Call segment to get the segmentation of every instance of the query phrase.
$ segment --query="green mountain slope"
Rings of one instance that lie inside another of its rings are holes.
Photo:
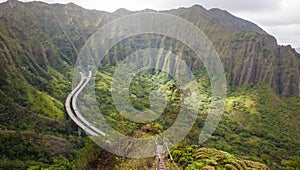
[[[198,26],[210,39],[213,43],[221,58],[227,74],[227,78],[230,85],[255,84],[262,82],[266,83],[278,93],[285,96],[295,95],[299,97],[299,54],[289,46],[278,46],[275,38],[266,33],[254,24],[237,18],[229,14],[228,12],[217,9],[206,10],[199,6],[195,6],[189,9],[172,10],[171,13],[177,15],[186,19]]]
[[[78,52],[83,45],[86,39],[98,28],[105,17],[106,13],[93,11],[87,11],[73,4],[63,5],[50,5],[38,2],[34,3],[23,3],[16,1],[10,1],[2,4],[0,25],[1,29],[0,33],[1,41],[1,77],[3,80],[1,82],[1,99],[6,99],[13,100],[12,104],[17,105],[14,107],[21,107],[28,111],[32,111],[44,116],[60,120],[64,120],[65,116],[63,103],[71,87],[70,84],[72,72],[72,66],[76,59]],[[72,17],[74,13],[81,13],[75,17]]]
[[[86,163],[79,166],[83,169],[95,168],[96,164],[106,164],[98,167],[108,167],[114,165],[129,166],[137,162],[123,159],[116,161],[114,156],[90,145],[88,141],[84,146],[85,139],[77,137],[76,126],[68,119],[63,105],[67,95],[71,90],[71,78],[78,53],[87,40],[98,28],[115,19],[135,12],[120,9],[113,13],[93,10],[87,10],[71,3],[65,5],[57,4],[50,5],[42,2],[31,2],[25,3],[13,0],[0,4],[0,133],[2,142],[1,149],[0,159],[0,167],[8,167],[17,162],[20,166],[15,168],[22,169],[31,166],[47,167],[51,164],[73,167],[77,159]],[[300,138],[298,132],[300,127],[299,82],[300,55],[289,46],[278,46],[275,38],[269,35],[255,24],[238,18],[225,11],[217,9],[207,10],[198,5],[188,8],[181,8],[163,12],[179,16],[186,19],[203,30],[213,43],[220,56],[226,72],[229,96],[226,100],[226,110],[219,126],[212,138],[202,147],[212,147],[232,153],[240,157],[265,163],[272,169],[279,169],[288,166],[284,162],[292,156],[296,161],[299,155]],[[137,125],[129,123],[117,114],[107,112],[107,118],[115,123],[117,129],[119,124],[133,128],[132,135],[137,136],[160,133],[164,128],[157,122],[149,125]],[[105,104],[105,110],[110,111],[109,89],[112,77],[108,71],[97,74],[97,93],[106,98],[98,98],[99,105]],[[199,115],[196,126],[187,137],[187,142],[192,143],[196,141],[206,115]],[[134,49],[121,51],[122,44],[111,51],[115,54],[108,57],[110,64],[123,58]],[[193,71],[202,73],[200,61],[194,60],[192,52],[188,57]],[[203,81],[198,86],[204,93],[209,93],[209,83],[204,75],[198,79]],[[136,80],[140,87],[134,87],[133,91],[141,98],[147,95],[140,89],[144,88],[142,79]],[[177,107],[174,103],[173,110],[167,110],[164,114],[171,124],[176,114]],[[139,48],[147,43],[137,43],[137,39],[132,38],[123,44]],[[205,113],[210,98],[208,94],[203,98],[202,112]],[[139,102],[133,101],[137,107],[143,108],[149,105],[146,99]],[[62,152],[56,152],[48,145],[67,146]],[[92,162],[83,157],[90,158],[92,153],[89,149],[94,150],[95,155]],[[151,167],[148,160],[143,160],[147,167]],[[83,155],[78,153],[79,148],[85,151]],[[167,43],[173,43],[170,40],[161,38]],[[172,86],[169,84],[164,87],[172,90]],[[97,160],[99,158],[105,159],[108,163]],[[150,40],[154,37],[147,37],[143,40]],[[49,143],[43,144],[44,140],[49,140]],[[19,141],[21,145],[14,145]],[[56,159],[65,160],[60,162]]]
[[[266,83],[271,87],[279,94],[286,96],[290,96],[292,95],[299,96],[299,54],[289,46],[279,46],[275,38],[269,35],[263,30],[256,25],[248,21],[236,17],[225,11],[218,9],[213,9],[207,10],[201,6],[197,5],[189,8],[181,8],[163,12],[179,16],[189,21],[200,28],[208,37],[213,43],[223,62],[227,75],[228,83],[231,85],[251,84],[252,85],[262,82]],[[123,9],[114,13],[120,16],[128,15],[134,13]]]

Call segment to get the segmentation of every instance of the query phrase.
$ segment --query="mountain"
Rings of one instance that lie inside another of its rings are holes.
[[[260,28],[254,24],[244,20],[235,17],[228,13],[228,12],[217,9],[206,10],[199,6],[195,6],[189,9],[170,10],[170,13],[184,18],[195,24],[204,31],[205,34],[210,38],[219,54],[227,72],[227,77],[229,84],[234,85],[249,84],[253,85],[259,82],[265,82],[278,93],[285,96],[295,95],[299,97],[299,55],[292,50],[291,46],[278,46],[275,38],[267,34]],[[295,63],[291,68],[290,63]],[[291,61],[289,63],[285,61]]]
[[[291,46],[279,46],[275,38],[264,31],[255,24],[245,20],[238,18],[223,10],[217,9],[213,9],[207,10],[201,6],[196,5],[190,8],[181,8],[163,12],[179,16],[189,21],[199,27],[208,37],[213,43],[227,71],[227,77],[229,85],[238,85],[247,84],[254,85],[260,82],[266,83],[279,94],[285,96],[289,96],[293,95],[298,96],[300,95],[299,86],[299,54],[292,50]],[[122,9],[113,13],[121,16],[128,15],[134,13],[136,13]],[[294,63],[292,67],[287,61]]]
[[[104,169],[112,166],[137,164],[150,166],[151,159],[136,161],[117,157],[102,150],[93,145],[87,138],[77,137],[77,128],[67,117],[64,107],[64,102],[71,89],[71,79],[76,59],[81,49],[90,36],[99,28],[112,20],[141,11],[129,11],[125,9],[120,9],[112,13],[94,10],[87,10],[72,3],[64,5],[60,4],[48,4],[41,2],[20,2],[16,0],[11,0],[0,4],[0,132],[1,139],[0,152],[0,167],[6,169],[25,169],[29,167],[50,167],[60,169],[54,166],[79,167],[83,169]],[[189,21],[202,30],[212,42],[220,56],[226,73],[228,88],[228,95],[226,102],[225,112],[220,124],[212,137],[203,147],[211,147],[226,151],[246,159],[263,162],[273,169],[280,169],[287,166],[284,162],[298,159],[300,142],[299,130],[300,124],[299,74],[300,62],[300,55],[289,46],[279,46],[274,37],[270,35],[253,23],[236,17],[226,11],[218,9],[207,10],[201,6],[196,5],[189,8],[180,8],[161,12],[179,16]],[[107,94],[111,75],[105,73],[98,75],[98,93]],[[141,125],[143,130],[136,130],[131,134],[138,135],[148,133],[152,134],[163,130],[159,124]],[[199,120],[184,142],[194,141],[205,117],[204,114],[199,116]],[[116,47],[115,54],[110,57],[110,65],[126,55]],[[114,118],[116,125],[124,123],[123,118],[107,114],[110,119]],[[193,72],[197,70],[202,65],[196,60],[191,60]],[[134,39],[129,39],[127,43],[134,42],[133,48],[144,45],[141,40],[136,43]],[[206,93],[209,89],[209,83],[203,81],[202,88]],[[104,105],[109,105],[109,97],[97,101]],[[166,110],[170,120],[177,116]],[[56,153],[57,146],[67,148]],[[203,101],[209,102],[211,98],[207,97]],[[136,88],[140,92],[145,89]],[[143,94],[136,93],[142,97]]]

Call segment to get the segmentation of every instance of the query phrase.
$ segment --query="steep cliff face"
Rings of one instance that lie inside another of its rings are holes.
[[[70,83],[73,66],[79,51],[89,37],[101,26],[121,16],[130,14],[133,12],[122,9],[112,13],[86,10],[74,4],[61,5],[57,4],[50,5],[40,2],[23,3],[15,0],[11,0],[0,5],[0,74],[0,98],[2,111],[6,113],[8,109],[17,112],[21,110],[32,111],[41,115],[60,120],[64,119],[63,103],[71,87]],[[179,16],[188,20],[203,30],[213,43],[221,58],[226,72],[228,84],[233,87],[244,84],[254,85],[260,82],[264,82],[274,89],[279,94],[285,96],[299,96],[299,90],[300,86],[299,79],[300,55],[288,46],[278,46],[275,38],[269,35],[253,23],[237,18],[225,11],[217,9],[207,10],[200,6],[195,6],[190,8],[181,8],[164,12]],[[193,70],[199,68],[201,62],[192,57],[186,60]],[[48,106],[41,103],[48,102]],[[8,102],[10,105],[4,104]]]
[[[299,96],[300,81],[299,83],[300,55],[289,46],[279,46],[275,38],[269,35],[255,24],[238,18],[225,11],[217,9],[207,10],[200,6],[194,6],[190,8],[181,8],[162,12],[179,16],[186,19],[204,31],[214,45],[223,63],[227,77],[228,86],[238,90],[234,92],[228,98],[229,105],[225,113],[226,117],[221,122],[211,143],[210,147],[217,147],[227,149],[241,155],[251,153],[256,159],[260,159],[272,165],[274,160],[278,163],[292,155],[300,155],[295,149],[299,144],[299,97],[290,97],[286,98],[282,96]],[[20,130],[33,131],[43,134],[49,134],[69,139],[76,136],[76,127],[72,127],[66,118],[64,110],[64,101],[71,90],[71,80],[75,61],[79,52],[87,40],[98,28],[115,19],[134,12],[121,9],[113,13],[93,10],[87,10],[71,3],[65,5],[57,4],[50,5],[42,2],[31,2],[25,3],[13,0],[0,4],[0,130],[0,134],[8,130]],[[147,47],[151,37],[137,37],[131,46],[125,46],[124,53],[120,53],[117,47],[112,49],[112,55],[103,61],[115,65],[115,61],[124,59],[129,51],[126,47]],[[176,41],[174,47],[179,47],[178,55],[184,57],[190,67],[195,71],[203,64],[190,52]],[[165,59],[165,55],[161,55],[156,65],[163,65],[171,69],[175,67],[177,63],[168,64],[169,60]],[[92,156],[96,162],[103,163],[100,158],[108,155],[101,153],[97,154],[89,150],[85,153]],[[166,47],[173,45],[167,37],[162,37],[152,43],[156,45],[164,41]],[[111,82],[111,76],[104,74],[99,79]],[[244,91],[243,83],[255,86]],[[101,102],[105,104],[112,102],[104,98]],[[198,129],[193,132],[193,137],[197,137]],[[101,82],[106,89],[105,94],[110,86],[105,86],[105,82]],[[3,141],[11,141],[10,134]],[[275,90],[280,96],[276,95],[269,87]],[[62,146],[55,144],[56,138],[51,145]],[[4,148],[16,147],[9,145]],[[35,134],[32,138],[39,138]],[[91,159],[87,155],[84,159]],[[210,89],[207,84],[204,88]],[[259,87],[255,85],[262,82]],[[204,100],[210,102],[208,97]],[[27,155],[26,150],[22,153]],[[128,39],[129,42],[135,39]],[[97,149],[91,148],[94,152]]]
[[[299,73],[299,69],[300,65],[299,60],[300,56],[289,46],[279,46],[275,38],[269,35],[263,30],[256,25],[248,21],[233,16],[227,12],[219,9],[215,9],[207,10],[200,6],[194,6],[190,8],[184,8],[168,11],[169,12],[184,18],[196,25],[206,34],[213,43],[220,56],[226,71],[228,82],[231,85],[235,85],[248,84],[253,85],[259,82],[267,83],[271,87],[279,94],[286,96],[294,95],[299,97],[299,82],[300,78]]]
[[[279,46],[275,38],[270,35],[253,23],[236,17],[225,11],[218,9],[207,10],[201,6],[197,5],[190,8],[181,8],[163,12],[179,16],[189,21],[200,28],[208,37],[211,40],[220,56],[225,69],[229,85],[238,85],[247,84],[254,85],[260,82],[266,83],[271,87],[279,94],[285,96],[289,96],[293,95],[298,96],[300,95],[299,85],[300,78],[299,69],[300,65],[299,61],[300,57],[298,53],[289,46]],[[123,9],[115,12],[116,15],[122,16],[131,14],[137,12],[131,12]],[[201,61],[197,61],[195,64],[201,63]]]
[[[76,59],[78,52],[90,35],[104,23],[110,21],[109,13],[98,11],[89,11],[73,4],[62,5],[58,4],[51,5],[40,2],[23,3],[15,0],[11,0],[0,5],[0,61],[1,77],[0,90],[1,100],[10,101],[10,106],[2,106],[5,108],[10,107],[24,109],[28,111],[33,111],[43,115],[61,120],[64,116],[63,107],[63,103],[70,88],[70,79],[72,72],[72,66]],[[6,102],[1,102],[1,105]],[[49,104],[42,104],[44,102]]]
[[[65,5],[56,4],[50,5],[39,2],[24,3],[13,0],[8,1],[8,2],[1,4],[0,20],[1,54],[2,67],[11,67],[8,69],[14,69],[14,64],[21,74],[25,74],[25,80],[30,75],[39,82],[52,75],[47,74],[47,68],[51,67],[66,76],[67,72],[66,68],[70,69],[75,61],[79,51],[89,37],[96,30],[108,22],[116,18],[133,13],[124,9],[120,9],[113,13],[86,10],[72,3]],[[207,10],[197,5],[190,8],[180,8],[164,12],[179,16],[188,20],[200,28],[212,41],[221,58],[225,68],[228,80],[228,84],[232,85],[249,84],[253,85],[259,82],[263,82],[267,83],[280,94],[287,96],[294,95],[299,96],[299,54],[292,50],[290,46],[278,46],[275,39],[256,25],[250,22],[236,17],[225,11],[217,9]]]
[[[299,55],[289,46],[278,46],[274,38],[266,34],[261,34],[253,32],[247,32],[245,33],[241,33],[235,36],[231,36],[229,43],[217,44],[216,46],[223,61],[225,67],[227,67],[227,71],[229,84],[234,85],[248,84],[253,85],[262,82],[269,84],[278,94],[285,96],[290,96],[292,95],[299,96]]]

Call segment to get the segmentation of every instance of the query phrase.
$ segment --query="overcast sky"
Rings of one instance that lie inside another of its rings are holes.
[[[199,4],[208,9],[213,8],[218,8],[226,10],[238,17],[251,21],[257,24],[269,33],[277,38],[279,44],[290,44],[295,48],[300,46],[300,0],[253,0],[249,1],[239,0],[41,0],[48,3],[64,3],[72,2],[85,8],[90,9],[94,9],[112,12],[119,8],[125,8],[131,10],[140,10],[148,8],[158,10],[172,9],[180,7],[189,7],[195,4]],[[7,0],[0,0],[1,3]],[[29,0],[21,0],[24,1],[31,1]]]

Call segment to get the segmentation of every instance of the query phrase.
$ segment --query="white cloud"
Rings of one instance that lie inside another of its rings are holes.
[[[275,36],[278,41],[279,44],[287,45],[289,44],[293,46],[294,48],[299,47],[300,47],[300,24],[291,24],[287,25],[282,25],[268,26],[264,26],[265,30],[270,34]]]
[[[210,8],[215,8],[213,7],[222,8],[232,12],[245,11],[258,11],[265,10],[275,10],[279,8],[279,5],[281,0],[253,0],[249,1],[241,0],[199,0],[197,1],[201,4],[204,4],[205,7]]]
[[[279,25],[294,24],[299,23],[300,25],[300,15],[298,15],[300,8],[300,1],[298,0],[282,0],[279,4],[279,8],[276,10],[266,10],[253,12],[249,11],[240,11],[235,14],[246,17],[251,20],[259,23],[263,25],[270,25],[268,26],[275,25]]]
[[[174,4],[174,0],[40,0],[49,3],[61,3],[65,4],[71,2],[72,2],[83,7],[87,9],[95,9],[105,11],[112,12],[120,8],[125,8],[132,11],[141,10],[148,8],[148,9],[163,10],[176,8],[183,7],[187,7],[191,6],[196,3],[195,0],[191,0],[179,1],[175,3]],[[33,0],[19,0],[25,2],[31,1]],[[0,0],[0,2],[2,1],[6,1],[4,0]]]
[[[283,44],[285,45],[289,44],[295,47],[300,47],[300,17],[299,13],[300,7],[300,0],[282,0],[278,3],[279,7],[275,10],[261,10],[253,12],[247,10],[239,11],[235,13],[236,15],[256,23],[264,29],[269,33],[277,38],[279,44]]]

